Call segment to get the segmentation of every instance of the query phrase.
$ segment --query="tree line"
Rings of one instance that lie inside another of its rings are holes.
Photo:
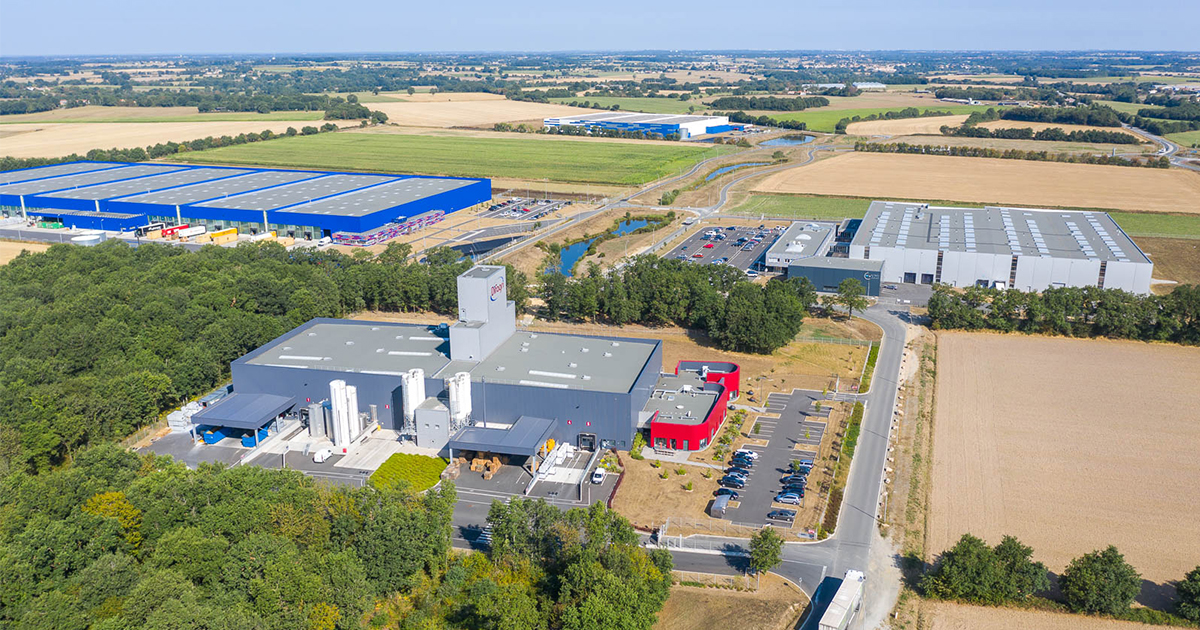
[[[1156,158],[1134,159],[1119,156],[1064,153],[1053,153],[1041,151],[962,146],[934,146],[922,144],[857,142],[854,147],[856,151],[883,153],[916,154],[1007,159],[1137,167],[1162,168],[1170,168],[1170,159],[1164,156]]]
[[[994,548],[971,534],[964,534],[954,546],[941,554],[931,568],[920,578],[919,587],[923,596],[986,605],[1030,605],[1038,594],[1050,591],[1049,572],[1044,564],[1032,560],[1033,550],[1012,536],[1005,536]],[[1116,618],[1155,624],[1188,625],[1200,621],[1200,566],[1186,574],[1178,585],[1172,614],[1147,608],[1130,608],[1142,587],[1142,577],[1113,545],[1076,558],[1069,563],[1057,582],[1068,610],[1075,613],[1108,615]]]
[[[571,279],[555,272],[540,275],[537,296],[545,303],[539,315],[549,320],[594,320],[616,325],[639,324],[650,326],[677,325],[704,331],[722,349],[745,352],[770,353],[792,341],[799,331],[806,313],[817,301],[815,289],[807,280],[772,280],[763,286],[747,281],[742,272],[728,265],[698,265],[651,255],[634,257],[625,267],[604,272],[593,262],[584,273]]]
[[[230,362],[313,317],[335,317],[366,309],[397,312],[433,311],[453,317],[457,311],[456,277],[472,264],[445,247],[429,252],[426,265],[408,261],[411,247],[393,243],[376,258],[363,251],[348,256],[332,250],[286,249],[276,243],[244,244],[234,248],[208,246],[197,252],[153,243],[134,248],[116,240],[91,248],[55,245],[43,253],[22,255],[0,269],[0,469],[46,470],[69,460],[72,454],[88,444],[119,439],[155,420],[163,412],[207,392],[228,378]],[[527,297],[524,274],[509,270],[509,296],[523,309]]]
[[[1057,127],[1044,129],[1034,132],[1032,128],[1009,128],[991,129],[963,124],[957,127],[943,126],[939,129],[943,135],[961,137],[1011,139],[1043,141],[1061,141],[1118,144],[1140,144],[1140,139],[1128,133],[1117,131],[1093,130],[1074,130],[1067,132]]]
[[[193,471],[165,456],[137,455],[109,443],[80,452],[70,463],[39,475],[11,470],[0,476],[0,509],[6,516],[0,534],[0,625],[28,630],[212,628],[230,630],[349,630],[369,627],[586,629],[600,627],[650,629],[669,591],[672,562],[666,551],[643,551],[629,522],[599,504],[565,512],[542,501],[522,500],[492,505],[493,543],[485,553],[451,554],[451,521],[457,494],[450,481],[419,496],[406,487],[347,487],[319,483],[294,470],[204,465]]]
[[[1061,101],[1066,99],[1058,90],[1046,87],[1035,88],[1021,87],[988,87],[973,86],[969,87],[946,87],[937,89],[934,93],[935,97],[940,99],[981,100],[993,101],[1010,100],[1043,101],[1052,103]]]
[[[1140,109],[1136,114],[1141,117],[1187,121],[1200,121],[1200,103],[1180,100],[1172,100],[1170,106],[1155,108],[1146,108]]]
[[[936,117],[953,115],[951,111],[929,110],[920,110],[914,107],[910,107],[899,110],[894,110],[878,113],[873,113],[866,116],[857,115],[840,119],[835,126],[835,134],[845,134],[848,126],[853,123],[864,121],[905,119],[927,117]]]
[[[1122,122],[1118,112],[1107,106],[1099,105],[1055,108],[1035,108],[1017,107],[1005,109],[999,112],[999,117],[1003,119],[1045,123],[1068,124],[1107,127],[1120,127]]]
[[[747,114],[743,111],[736,111],[727,113],[715,112],[714,115],[721,116],[727,116],[731,122],[741,124],[751,124],[766,127],[773,127],[794,130],[807,130],[806,122],[789,120],[778,120],[766,115],[755,116]]]
[[[823,96],[809,97],[784,98],[773,96],[754,97],[740,96],[727,96],[715,99],[709,103],[709,107],[716,109],[756,110],[779,111],[800,111],[810,108],[829,106],[830,101]]]
[[[137,162],[191,152],[289,137],[338,131],[339,127],[333,123],[325,123],[319,127],[315,126],[305,126],[298,130],[290,126],[283,134],[277,134],[269,129],[258,133],[253,132],[240,134],[233,136],[207,137],[190,141],[158,143],[144,147],[101,149],[92,149],[82,156],[76,154],[55,158],[19,158],[8,156],[0,158],[0,172],[4,171],[50,165],[83,160],[127,162]]]
[[[1172,342],[1187,345],[1200,345],[1200,286],[1180,285],[1167,295],[1137,295],[1117,289],[1103,289],[1096,287],[1073,287],[1051,288],[1039,293],[1016,290],[972,287],[961,293],[945,285],[936,285],[928,305],[928,315],[933,329],[989,330],[1073,336]]]

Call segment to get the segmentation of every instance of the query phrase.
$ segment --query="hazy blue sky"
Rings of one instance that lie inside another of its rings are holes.
[[[0,55],[279,52],[519,51],[666,49],[1028,49],[1049,50],[1082,49],[1200,50],[1200,0],[1173,0],[1142,3],[1123,0],[762,0],[755,2],[652,0],[544,1],[446,0],[364,2],[217,0],[0,0]]]

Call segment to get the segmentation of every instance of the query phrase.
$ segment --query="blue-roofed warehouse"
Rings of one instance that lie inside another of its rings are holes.
[[[130,230],[155,222],[203,226],[210,231],[233,228],[246,233],[271,232],[304,240],[328,237],[345,244],[368,245],[436,221],[450,213],[491,201],[491,185],[488,179],[373,174],[161,164],[138,164],[83,161],[0,173],[0,215],[27,216],[85,229]]]

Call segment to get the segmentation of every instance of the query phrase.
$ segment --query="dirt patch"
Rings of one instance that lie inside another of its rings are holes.
[[[987,334],[948,333],[939,335],[936,419],[929,555],[940,553],[968,532],[995,544],[1008,533],[1034,549],[1034,557],[1058,573],[1075,557],[1115,543],[1146,580],[1161,585],[1181,578],[1200,558],[1200,538],[1194,534],[1200,511],[1200,459],[1195,458],[1200,432],[1195,413],[1200,407],[1200,348],[1130,342]],[[1145,605],[1163,605],[1162,596],[1147,594]]]
[[[1200,284],[1200,239],[1185,239],[1138,237],[1134,241],[1154,262],[1153,278],[1174,281],[1179,284]],[[1178,284],[1158,284],[1152,286],[1153,292],[1163,294],[1171,292]]]
[[[1036,628],[1040,630],[1156,630],[1164,627],[1080,615],[1002,608],[994,608],[942,602],[924,602],[923,607],[929,624],[921,626],[930,630],[1009,630],[1015,628]]]
[[[46,251],[50,246],[50,244],[44,243],[25,243],[6,241],[0,241],[0,265],[4,265],[16,258],[24,251],[31,253],[38,253]]]
[[[892,136],[916,134],[940,134],[940,129],[942,125],[956,126],[960,125],[967,119],[967,115],[958,115],[954,116],[945,116],[921,118],[869,121],[853,123],[848,126],[846,131],[847,135],[853,135],[876,136],[881,135]]]
[[[779,630],[792,627],[809,602],[805,594],[787,581],[773,574],[768,574],[762,578],[759,589],[753,592],[743,592],[721,589],[677,585],[672,588],[670,596],[658,616],[654,630],[694,630],[698,628],[742,628],[758,630]],[[686,574],[679,574],[679,578],[692,579]]]
[[[650,460],[637,460],[629,457],[628,453],[621,453],[621,460],[625,467],[625,476],[617,493],[612,502],[612,508],[629,520],[634,526],[649,532],[663,525],[668,516],[682,516],[696,520],[707,519],[716,524],[724,522],[707,516],[707,509],[714,497],[721,471],[690,465],[682,466],[687,474],[678,476],[677,470],[681,465],[660,461],[661,468],[653,468]],[[694,486],[691,492],[684,488],[689,481]],[[660,477],[664,471],[668,476],[667,480]],[[710,472],[710,479],[703,476],[704,472]]]
[[[838,196],[915,199],[942,199],[967,202],[1038,206],[1101,208],[1142,211],[1200,213],[1194,200],[1200,197],[1200,174],[1180,169],[1158,169],[979,158],[897,154],[847,153],[803,167],[790,169],[767,176],[754,190],[771,193],[802,193]]]
[[[127,148],[142,147],[171,141],[182,142],[213,136],[232,135],[270,130],[282,134],[288,127],[321,126],[325,121],[270,121],[135,122],[95,123],[25,123],[4,125],[5,131],[14,134],[4,139],[4,155],[15,157],[55,157],[77,153],[82,155],[93,149]],[[359,121],[333,121],[343,126],[357,125]]]

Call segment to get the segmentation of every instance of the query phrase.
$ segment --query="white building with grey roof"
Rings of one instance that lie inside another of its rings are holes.
[[[1094,286],[1119,289],[1140,294],[1149,293],[1153,263],[1109,216],[1102,212],[997,207],[973,208],[942,207],[912,203],[873,201],[848,248],[851,259],[882,261],[882,281],[926,284],[943,283],[958,287],[981,286],[1037,291],[1055,287]]]

